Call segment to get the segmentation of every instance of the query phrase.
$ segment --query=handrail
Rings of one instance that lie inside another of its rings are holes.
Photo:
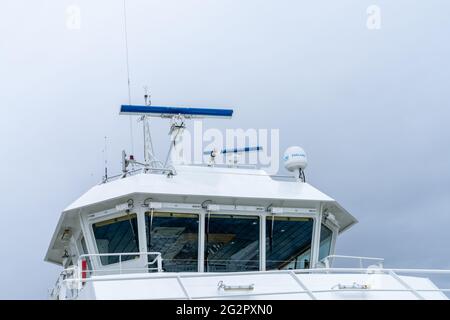
[[[208,277],[217,277],[218,275],[226,277],[231,277],[241,275],[251,275],[274,274],[288,274],[292,272],[296,274],[304,274],[337,273],[335,274],[344,273],[349,273],[372,274],[376,273],[387,274],[391,271],[398,273],[413,274],[419,274],[450,275],[450,270],[442,269],[377,269],[376,271],[372,269],[350,268],[316,268],[312,269],[281,270],[257,271],[235,272],[209,272],[205,273],[199,272],[190,272],[182,273],[162,272],[157,275],[158,279],[171,278],[175,277],[178,275],[183,278]],[[147,274],[130,274],[129,277],[125,277],[115,278],[116,277],[109,278],[108,275],[85,279],[85,281],[105,281],[129,279],[145,279],[153,277],[155,275]],[[78,279],[69,279],[69,281],[74,281]]]
[[[375,270],[371,269],[351,268],[317,268],[313,269],[283,270],[222,273],[169,273],[163,272],[156,274],[133,274],[123,277],[99,276],[84,279],[83,282],[108,281],[117,281],[129,279],[135,280],[154,279],[176,279],[184,295],[178,299],[200,299],[217,298],[217,295],[201,296],[192,297],[189,293],[182,281],[183,278],[210,277],[215,277],[219,276],[224,278],[239,275],[283,274],[291,275],[299,285],[301,290],[296,290],[260,293],[261,292],[253,292],[249,295],[262,296],[296,294],[306,294],[312,299],[317,299],[316,294],[321,293],[352,292],[408,292],[420,299],[424,297],[420,293],[427,293],[440,292],[443,294],[450,293],[450,288],[422,289],[414,289],[407,284],[404,280],[399,277],[397,273],[408,273],[412,274],[416,273],[429,274],[443,274],[450,275],[450,270],[432,269],[379,269]],[[349,273],[372,274],[377,273],[391,275],[395,274],[395,279],[402,285],[402,289],[380,289],[356,287],[347,287],[340,289],[333,287],[329,289],[321,289],[319,290],[308,288],[305,283],[298,278],[296,274],[302,274],[331,273]],[[227,298],[248,297],[249,294],[227,294]],[[61,280],[63,283],[68,284],[81,281],[79,279],[73,278]],[[166,297],[172,299],[174,297]],[[164,297],[159,298],[164,300]]]
[[[103,179],[99,184],[100,185],[113,181],[129,176],[133,176],[141,173],[148,174],[154,173],[157,174],[175,174],[174,169],[168,168],[160,168],[150,167],[144,166],[144,167],[132,170],[126,172],[126,174],[122,173],[111,176]],[[159,162],[161,161],[156,161]]]
[[[62,297],[68,299],[76,299],[87,282],[128,280],[161,279],[176,279],[183,293],[182,299],[217,298],[217,296],[193,297],[183,282],[182,278],[192,278],[201,277],[206,278],[219,276],[224,278],[242,275],[256,275],[289,274],[299,286],[299,290],[262,293],[255,291],[246,295],[227,295],[227,297],[241,297],[251,295],[263,296],[304,293],[312,299],[317,299],[317,293],[344,292],[408,292],[418,299],[426,298],[421,293],[430,292],[441,292],[444,296],[450,293],[450,289],[446,288],[416,289],[397,274],[411,274],[450,275],[450,270],[436,269],[386,269],[382,267],[384,259],[380,258],[332,255],[322,259],[326,267],[321,268],[286,270],[252,271],[226,272],[163,272],[162,265],[162,257],[160,252],[127,252],[125,253],[107,253],[85,254],[79,256],[77,265],[69,267],[61,272],[51,293],[51,297]],[[351,285],[338,283],[329,289],[316,290],[308,287],[297,275],[314,274],[330,274],[328,273],[340,274],[344,273],[369,274],[382,274],[391,276],[401,285],[402,289],[395,288],[385,289],[376,289],[366,285],[355,282]],[[339,268],[331,267],[334,258],[357,260],[361,263],[359,268]],[[93,258],[98,257],[108,257],[117,256],[119,261],[104,268],[99,268],[95,270]],[[124,256],[146,257],[142,267],[129,265],[125,269],[122,264]],[[362,261],[377,261],[378,267],[363,268]],[[91,261],[91,270],[87,270],[86,265],[83,261]],[[157,271],[157,273],[147,273],[151,270]],[[156,263],[156,267],[152,268],[150,266]],[[155,257],[149,262],[150,256]],[[116,274],[122,274],[118,278]]]
[[[80,255],[77,262],[78,268],[78,278],[82,280],[82,272],[87,272],[91,273],[96,272],[104,272],[119,271],[120,275],[124,270],[122,265],[123,261],[122,256],[138,256],[140,257],[144,255],[148,258],[150,256],[156,256],[151,262],[147,261],[145,265],[147,266],[146,270],[155,270],[158,272],[163,272],[162,265],[162,257],[160,252],[126,252],[124,253],[104,253],[84,254]],[[118,263],[119,267],[118,269],[108,268],[105,270],[95,270],[95,268],[88,270],[89,269],[82,270],[82,260],[90,260],[94,257],[119,257]],[[155,263],[157,264],[156,268],[148,268],[148,266]],[[130,269],[125,269],[126,270]]]
[[[393,271],[389,271],[389,274],[393,277],[404,287],[408,290],[410,290],[418,299],[423,300],[424,300],[424,297],[418,293],[418,291],[414,289],[406,282],[402,279]]]
[[[298,283],[303,290],[307,292],[308,296],[309,295],[312,300],[316,300],[317,299],[316,297],[310,289],[299,279],[295,273],[296,272],[290,272],[290,274],[294,280]]]

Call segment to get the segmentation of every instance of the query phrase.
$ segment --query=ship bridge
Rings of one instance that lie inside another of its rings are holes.
[[[144,162],[138,162],[130,155],[122,154],[122,174],[109,178],[106,167],[104,179],[71,204],[62,212],[44,260],[64,266],[49,296],[55,299],[265,299],[447,299],[445,295],[450,289],[440,289],[427,278],[410,276],[419,272],[435,275],[450,275],[450,270],[385,269],[381,258],[335,256],[334,251],[337,236],[358,222],[339,203],[306,182],[304,171],[307,164],[305,151],[299,147],[288,147],[283,157],[285,168],[294,174],[290,176],[272,176],[263,170],[234,164],[221,166],[214,161],[217,156],[262,150],[260,146],[205,151],[210,163],[202,165],[185,165],[182,158],[182,138],[186,119],[211,117],[230,118],[234,112],[229,109],[207,109],[175,107],[121,106],[121,114],[139,115],[144,129]],[[149,116],[170,119],[170,148],[165,163],[154,157],[149,127]],[[333,263],[337,257],[359,262],[358,268],[334,268]]]
[[[89,254],[88,263],[90,268],[98,273],[116,271],[120,262],[120,269],[144,269],[153,258],[133,253],[157,252],[161,254],[163,272],[229,272],[313,268],[324,258],[333,253],[337,235],[352,226],[357,221],[334,200],[307,183],[286,177],[269,176],[265,171],[256,169],[224,168],[201,166],[176,166],[177,174],[139,173],[95,186],[66,208],[60,218],[45,259],[67,267],[75,263],[80,256]],[[149,266],[148,271],[155,270]]]

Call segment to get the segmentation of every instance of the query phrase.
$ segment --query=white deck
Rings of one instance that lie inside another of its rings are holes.
[[[96,276],[88,278],[80,290],[62,290],[59,298],[78,299],[225,299],[296,299],[300,300],[341,299],[447,299],[446,295],[425,277],[399,276],[392,269],[382,269],[375,271],[356,269],[312,269],[310,270],[295,270],[235,273],[155,273],[145,274],[139,273],[131,274]],[[254,289],[233,289],[233,286],[247,287],[252,284]],[[221,282],[232,289],[225,290],[217,285]],[[366,288],[357,288],[364,285]]]

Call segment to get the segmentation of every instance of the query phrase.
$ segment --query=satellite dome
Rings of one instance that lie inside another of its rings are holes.
[[[296,146],[292,146],[285,150],[283,158],[284,164],[284,165],[286,169],[292,172],[301,170],[302,171],[306,168],[307,164],[307,159],[305,151],[300,147]]]

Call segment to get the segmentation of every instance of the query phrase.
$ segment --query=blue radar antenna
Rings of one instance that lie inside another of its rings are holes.
[[[123,152],[123,175],[126,176],[128,172],[127,168],[128,164],[139,165],[143,166],[145,171],[153,171],[157,170],[165,172],[169,171],[173,174],[176,174],[173,164],[183,164],[183,159],[176,156],[180,154],[183,132],[186,127],[184,120],[189,119],[216,118],[224,118],[228,119],[232,117],[233,113],[233,109],[206,108],[167,106],[152,106],[149,97],[150,97],[146,89],[144,97],[147,105],[121,105],[120,110],[120,115],[137,115],[143,123],[144,129],[144,163],[140,163],[135,160],[133,154],[128,157]],[[164,162],[157,160],[154,154],[150,131],[150,124],[149,122],[151,117],[163,118],[170,119],[170,129],[171,141],[169,151]],[[229,153],[234,151],[230,150],[222,150]],[[243,152],[236,149],[234,152]]]
[[[182,116],[185,118],[231,118],[233,114],[233,109],[200,108],[185,107],[163,106],[151,106],[129,105],[122,105],[121,107],[120,114],[125,115],[136,115],[167,118],[172,118],[175,116]]]

